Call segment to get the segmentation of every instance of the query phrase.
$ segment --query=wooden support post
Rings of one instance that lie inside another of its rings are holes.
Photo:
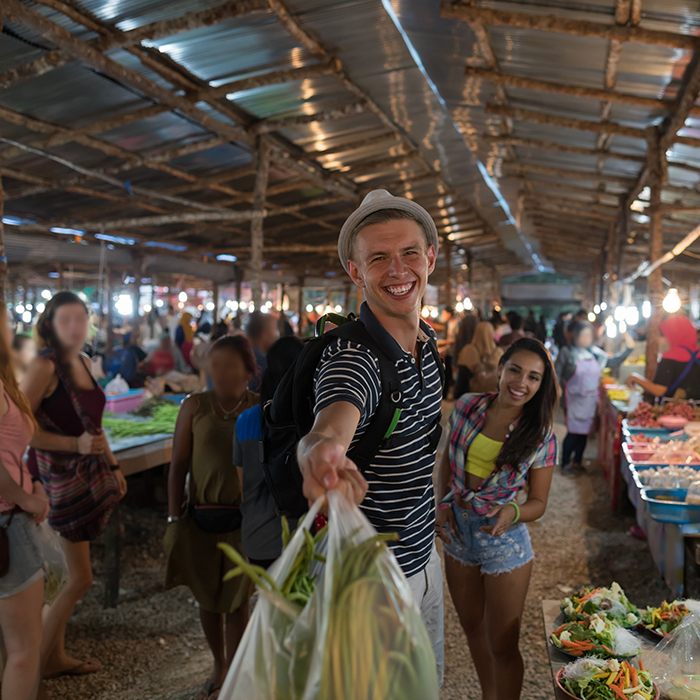
[[[298,322],[297,333],[299,336],[303,336],[304,328],[305,308],[304,299],[304,283],[305,279],[303,276],[299,276],[298,281],[299,290],[298,305]]]
[[[452,243],[448,241],[444,245],[445,254],[446,272],[445,295],[446,295],[445,302],[447,308],[454,308],[453,288],[452,271]]]
[[[649,259],[652,264],[663,255],[663,242],[662,213],[659,208],[662,190],[666,174],[666,161],[665,150],[661,144],[661,135],[658,127],[649,127],[647,131],[647,150],[649,173],[650,197],[650,210]],[[662,316],[663,287],[662,270],[659,265],[647,278],[647,293],[652,306],[652,312],[649,322],[647,333],[646,364],[646,378],[653,381],[656,372],[660,331],[659,327]]]
[[[106,333],[106,345],[105,354],[108,355],[114,350],[114,336],[113,313],[114,304],[111,271],[107,266],[106,271],[107,305],[107,316],[106,320],[107,324]]]
[[[611,222],[609,226],[607,241],[605,247],[605,289],[604,296],[606,301],[610,304],[612,296],[612,288],[615,272],[614,268],[615,260],[615,253],[614,255],[616,236],[616,222]]]
[[[212,292],[214,307],[212,314],[213,321],[212,326],[216,325],[220,321],[219,312],[219,286],[217,282],[213,282],[212,287]]]
[[[257,143],[257,167],[254,191],[253,209],[258,215],[251,220],[251,259],[250,263],[251,277],[252,300],[256,309],[260,309],[262,302],[263,237],[263,215],[265,206],[270,160],[270,150],[268,136],[259,136]]]

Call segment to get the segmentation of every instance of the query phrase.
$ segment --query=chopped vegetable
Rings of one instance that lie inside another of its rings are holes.
[[[627,661],[618,662],[614,659],[607,660],[595,658],[578,660],[570,664],[563,669],[559,681],[560,685],[570,694],[583,700],[652,700],[656,693],[650,674],[640,669],[639,671]]]
[[[665,600],[659,608],[648,607],[642,614],[642,623],[645,628],[662,636],[665,636],[675,629],[689,611],[685,605],[679,601],[675,601],[669,604]]]
[[[640,622],[640,614],[636,607],[631,604],[619,584],[613,583],[610,588],[595,588],[583,587],[579,592],[561,600],[561,609],[568,619],[581,620],[596,613],[607,619],[611,620],[624,627],[634,626]]]
[[[604,658],[628,658],[636,655],[642,651],[638,639],[629,631],[620,627],[613,621],[606,619],[599,614],[594,614],[583,619],[569,622],[562,631],[558,630],[550,635],[550,639],[556,647],[573,656],[584,656],[589,657],[596,656]]]
[[[162,434],[173,434],[180,406],[170,405],[162,405],[155,408],[152,419],[147,421],[135,421],[127,419],[119,419],[107,417],[103,418],[102,426],[110,431],[111,436],[118,438]]]

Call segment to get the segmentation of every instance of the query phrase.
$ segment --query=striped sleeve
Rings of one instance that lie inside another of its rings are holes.
[[[550,432],[549,436],[540,446],[536,453],[530,468],[537,469],[556,466],[559,462],[559,443],[554,433]]]
[[[363,427],[375,411],[379,402],[381,388],[379,364],[371,351],[364,346],[339,338],[326,349],[316,370],[315,383],[315,414],[336,402],[345,401],[357,407],[361,415],[359,427]]]

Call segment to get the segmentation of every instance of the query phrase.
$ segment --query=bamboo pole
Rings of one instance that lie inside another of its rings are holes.
[[[250,263],[251,277],[252,300],[256,309],[260,309],[262,301],[263,238],[263,220],[261,215],[251,219],[251,259]],[[257,156],[257,170],[254,188],[254,200],[253,205],[254,211],[263,214],[265,205],[270,162],[270,149],[268,137],[262,136],[258,139]]]
[[[647,149],[649,167],[650,201],[652,208],[650,215],[649,260],[653,264],[663,256],[663,241],[662,214],[659,207],[663,185],[665,178],[665,150],[662,146],[662,138],[658,127],[650,127],[648,133],[648,145]],[[653,382],[656,373],[662,311],[663,285],[661,266],[658,266],[647,278],[647,293],[652,305],[652,313],[649,321],[647,333],[646,364],[646,378]]]

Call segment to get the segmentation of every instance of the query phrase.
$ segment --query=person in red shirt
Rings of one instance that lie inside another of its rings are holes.
[[[150,375],[160,376],[168,373],[176,368],[176,362],[170,337],[167,334],[161,337],[159,346],[152,352],[146,360],[146,364]]]

